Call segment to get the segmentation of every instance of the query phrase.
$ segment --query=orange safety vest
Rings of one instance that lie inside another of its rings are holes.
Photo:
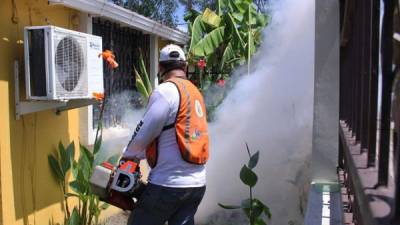
[[[172,124],[164,127],[163,131],[170,129],[175,128],[177,141],[182,158],[184,161],[194,164],[202,165],[207,162],[209,155],[209,143],[207,123],[206,114],[206,110],[203,98],[200,92],[195,85],[193,85],[190,81],[180,78],[172,78],[166,81],[175,84],[178,89],[180,98],[179,108],[178,109],[175,122]],[[151,168],[155,167],[157,163],[158,153],[158,136],[148,147],[146,151],[146,158]]]

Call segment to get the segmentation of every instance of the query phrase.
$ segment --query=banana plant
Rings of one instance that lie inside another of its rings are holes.
[[[207,59],[207,66],[211,68],[217,68],[221,71],[230,71],[239,64],[247,63],[249,72],[250,66],[251,58],[261,43],[261,35],[262,29],[268,24],[268,17],[261,13],[257,12],[255,5],[249,0],[218,0],[217,5],[217,13],[207,8],[201,13],[191,10],[186,14],[185,19],[189,25],[189,30],[191,37],[188,54],[189,61],[195,62],[203,58]]]

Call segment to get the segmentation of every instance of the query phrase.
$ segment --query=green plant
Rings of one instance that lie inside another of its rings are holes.
[[[66,149],[60,141],[58,148],[58,154],[48,156],[48,160],[53,174],[56,179],[59,183],[64,197],[64,206],[65,214],[64,223],[67,225],[97,225],[99,221],[99,217],[101,210],[105,209],[109,206],[104,203],[102,204],[98,197],[91,192],[89,181],[94,166],[94,159],[100,147],[101,141],[98,139],[93,148],[93,152],[89,151],[85,146],[80,145],[80,156],[77,162],[74,158],[75,152],[75,147],[74,142],[70,143]],[[68,204],[70,198],[78,198],[78,205],[73,208],[71,213]],[[71,170],[74,179],[68,183],[68,174]]]
[[[189,25],[189,32],[191,36],[188,54],[188,60],[195,62],[202,58],[206,59],[208,68],[216,68],[220,71],[225,71],[230,72],[233,68],[239,64],[247,63],[249,71],[250,67],[251,57],[256,51],[256,49],[261,43],[261,32],[268,22],[268,18],[265,14],[258,12],[256,7],[251,0],[217,0],[217,11],[215,12],[207,8],[201,13],[191,10],[184,16]]]
[[[135,66],[134,69],[136,80],[136,86],[138,90],[138,91],[142,96],[144,101],[147,102],[148,99],[152,91],[152,87],[149,78],[144,61],[143,56],[141,51],[140,50],[139,61],[139,68],[140,74],[138,71]]]
[[[92,152],[84,145],[79,144],[80,154],[79,159],[75,161],[75,145],[73,141],[65,148],[61,141],[58,143],[58,152],[48,155],[48,160],[52,173],[59,184],[61,188],[64,198],[63,204],[65,213],[64,220],[64,225],[98,225],[101,211],[107,208],[108,204],[100,202],[99,197],[92,193],[89,181],[91,175],[94,167],[96,166],[95,161],[101,146],[102,140],[102,117],[104,109],[104,103],[101,108],[99,124],[97,128],[95,141]],[[69,207],[69,198],[78,198],[78,205],[73,208],[71,213]],[[71,172],[73,177],[72,181],[69,182],[69,172]],[[111,160],[116,157],[111,157],[110,160]]]
[[[240,172],[240,178],[243,183],[249,187],[249,198],[242,200],[241,204],[240,206],[232,205],[227,205],[219,203],[217,204],[222,208],[231,210],[232,209],[242,209],[248,218],[250,225],[266,225],[266,223],[262,216],[263,214],[269,219],[271,218],[271,214],[269,209],[262,201],[258,199],[253,196],[253,189],[257,182],[258,178],[256,174],[253,170],[258,163],[259,159],[259,151],[252,155],[248,146],[246,142],[246,147],[249,158],[248,164],[243,166]]]
[[[234,85],[235,80],[230,78],[231,71],[239,65],[247,64],[247,74],[250,74],[251,57],[252,57],[261,43],[262,38],[261,33],[268,23],[268,16],[258,11],[256,6],[252,0],[217,0],[215,12],[207,7],[202,13],[191,9],[186,13],[185,19],[188,23],[188,30],[191,37],[187,57],[190,64],[196,65],[194,73],[189,79],[193,81],[200,89],[203,93],[207,92],[209,97],[206,97],[206,106],[210,121],[214,118],[213,114],[215,110],[223,101],[230,87]]]

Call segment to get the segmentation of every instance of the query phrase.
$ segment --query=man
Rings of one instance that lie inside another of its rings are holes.
[[[205,164],[208,158],[208,137],[205,104],[199,91],[186,77],[187,62],[183,50],[177,45],[168,45],[161,50],[159,59],[160,79],[164,82],[155,89],[150,97],[146,112],[142,120],[138,125],[131,140],[123,154],[123,158],[130,159],[147,159],[151,169],[146,189],[140,198],[128,221],[128,225],[164,225],[166,221],[170,225],[194,225],[194,216],[205,192],[206,176]]]

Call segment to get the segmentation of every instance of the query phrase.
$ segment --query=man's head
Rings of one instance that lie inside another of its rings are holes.
[[[180,47],[176,45],[171,44],[166,46],[160,51],[159,65],[159,69],[160,77],[162,80],[166,80],[170,78],[172,74],[178,74],[178,76],[185,76],[186,72],[187,64],[185,55],[183,51]]]

